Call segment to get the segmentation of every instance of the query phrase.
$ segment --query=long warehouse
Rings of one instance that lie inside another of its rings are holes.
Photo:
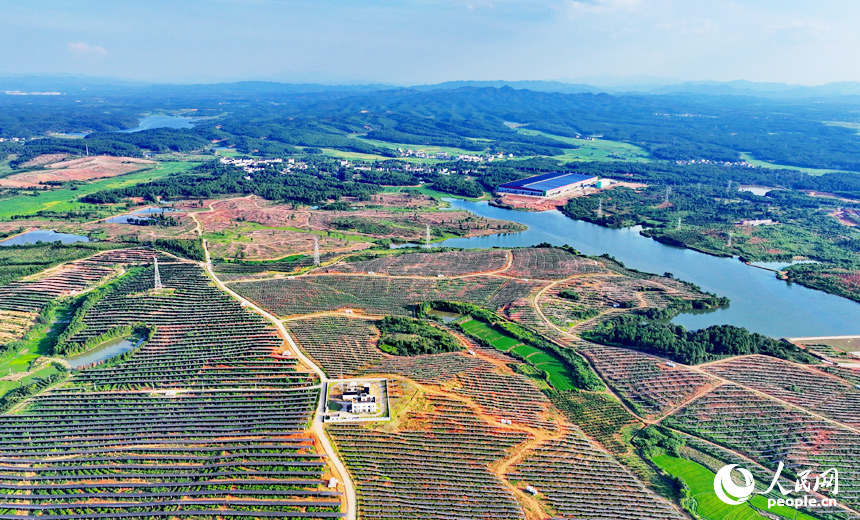
[[[597,182],[598,177],[568,172],[555,172],[527,178],[499,185],[495,192],[544,197],[553,197]]]

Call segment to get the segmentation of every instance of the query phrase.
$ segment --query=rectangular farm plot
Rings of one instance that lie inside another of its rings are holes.
[[[475,336],[485,340],[498,349],[506,352],[523,343],[520,341],[505,335],[502,331],[490,325],[479,320],[470,319],[461,323],[462,328],[469,333]]]
[[[462,321],[460,325],[466,333],[485,340],[499,350],[513,354],[539,369],[547,372],[550,384],[558,390],[569,390],[577,387],[573,382],[573,373],[564,361],[554,354],[525,344],[518,340],[506,334],[502,329],[478,319],[470,318],[468,320]]]

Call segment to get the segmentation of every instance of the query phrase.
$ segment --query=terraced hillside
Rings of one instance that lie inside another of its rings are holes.
[[[220,291],[197,265],[165,257],[159,267],[163,289],[153,290],[152,250],[94,258],[90,261],[112,272],[114,264],[137,271],[120,279],[112,289],[78,315],[79,326],[67,341],[78,345],[132,323],[143,324],[152,330],[151,338],[133,352],[77,372],[67,382],[31,398],[0,418],[0,518],[268,518],[304,519],[344,517],[342,489],[327,487],[331,474],[317,438],[308,430],[320,393],[317,377],[300,366],[295,358],[279,354],[285,348],[275,329]]]

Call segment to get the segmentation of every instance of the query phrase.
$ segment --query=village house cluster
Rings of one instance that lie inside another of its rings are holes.
[[[285,174],[290,173],[294,170],[305,170],[309,167],[306,163],[290,158],[285,160],[281,158],[271,159],[245,159],[226,157],[221,157],[219,161],[223,164],[240,168],[247,173],[252,173],[265,170],[269,165],[278,164],[284,164],[284,168],[280,172]]]
[[[455,157],[445,152],[439,152],[435,153],[419,150],[396,148],[400,157],[411,157],[428,159],[447,160],[467,162],[492,162],[495,160],[500,160],[514,157],[513,153],[505,154],[500,152],[496,153],[478,154],[460,154]]]
[[[679,165],[687,165],[696,164],[715,165],[733,167],[755,168],[758,167],[745,161],[717,161],[706,159],[694,159],[692,160],[676,160],[675,163]]]

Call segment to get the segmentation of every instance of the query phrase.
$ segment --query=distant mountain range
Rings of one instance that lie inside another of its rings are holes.
[[[284,83],[269,81],[245,81],[225,83],[190,84],[159,84],[107,78],[67,75],[0,75],[0,91],[33,92],[57,92],[78,96],[119,96],[133,94],[172,96],[260,96],[289,95],[307,93],[331,93],[335,95],[405,89],[420,91],[447,90],[469,87],[487,87],[500,88],[506,86],[514,89],[571,94],[581,93],[606,94],[739,96],[787,99],[831,98],[860,95],[860,82],[837,82],[816,86],[807,86],[739,80],[726,82],[707,81],[674,82],[657,78],[639,77],[594,77],[584,79],[593,80],[596,84],[575,81],[451,81],[435,84],[406,87],[383,84],[331,85],[308,83]]]

